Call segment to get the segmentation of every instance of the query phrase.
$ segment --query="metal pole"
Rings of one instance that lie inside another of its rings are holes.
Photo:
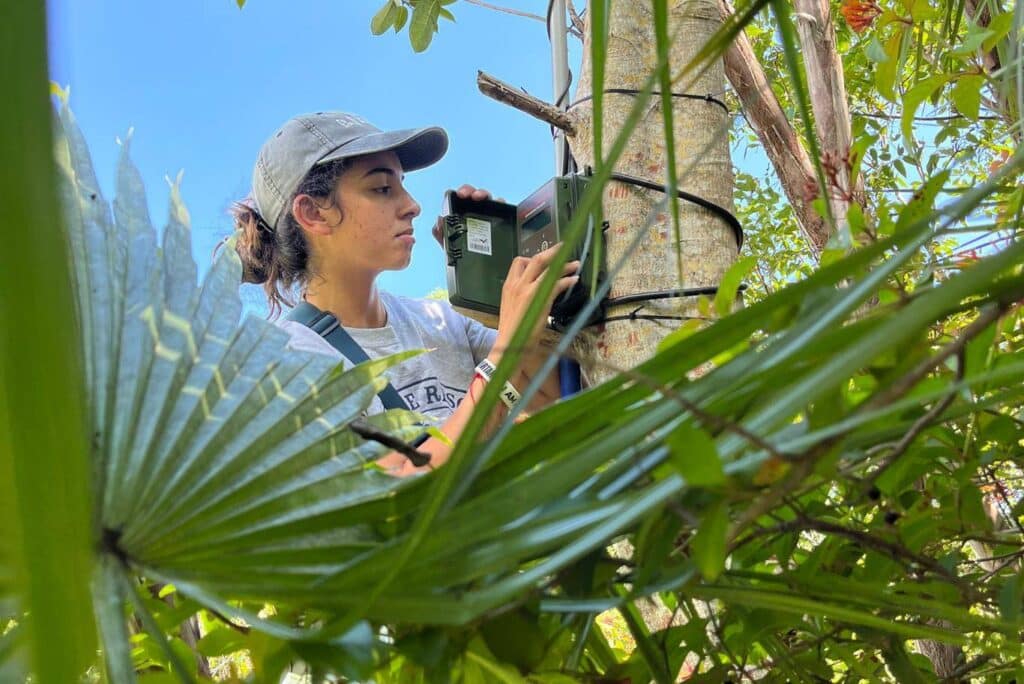
[[[564,111],[567,107],[568,99],[569,73],[567,40],[567,15],[566,0],[549,0],[547,23],[548,33],[551,46],[553,82],[553,94],[554,104]],[[556,128],[554,136],[556,175],[563,175],[567,169],[565,132]]]
[[[553,102],[557,108],[566,111],[568,102],[569,74],[567,38],[567,11],[566,0],[549,0],[547,27],[551,46],[553,85]],[[578,364],[570,358],[561,358],[558,362],[561,396],[568,397],[580,391],[581,387],[580,369]],[[568,150],[565,131],[555,127],[554,138],[556,177],[568,173]]]

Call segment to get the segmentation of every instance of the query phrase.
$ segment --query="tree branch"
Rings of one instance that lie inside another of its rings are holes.
[[[799,224],[815,255],[820,254],[829,238],[829,231],[823,219],[812,207],[803,189],[810,185],[817,186],[815,173],[807,152],[774,93],[764,72],[745,34],[741,32],[729,47],[724,56],[725,72],[742,105],[744,115],[760,140],[779,178],[783,189],[793,208]],[[719,0],[719,9],[724,22],[733,16],[735,11],[728,0]]]
[[[667,398],[679,405],[682,410],[690,412],[703,425],[721,432],[735,434],[752,445],[765,451],[774,458],[783,461],[791,461],[795,455],[781,452],[773,445],[760,436],[750,431],[740,424],[704,410],[696,403],[686,398],[673,388],[639,372],[631,368],[622,368],[602,360],[601,366],[630,379],[639,384],[660,392]]]
[[[836,161],[848,158],[852,141],[852,134],[842,62],[837,51],[835,31],[831,17],[829,0],[794,0],[796,23],[814,119],[814,126],[823,154]],[[847,166],[836,162],[837,182],[848,193],[848,197],[830,197],[833,216],[839,225],[844,225],[851,199],[863,206],[862,184],[858,178],[850,178]]]
[[[993,656],[985,654],[972,659],[964,663],[955,670],[947,677],[941,680],[943,682],[961,682],[965,676],[973,670],[977,669],[991,660]]]
[[[866,484],[873,485],[877,480],[909,447],[920,434],[925,429],[952,404],[957,394],[955,390],[950,392],[916,420],[905,434],[893,448],[876,470],[871,473],[869,477],[865,479]],[[966,365],[965,350],[961,349],[957,354],[958,361],[956,377],[957,382],[963,379]]]
[[[827,521],[800,515],[792,520],[771,527],[755,529],[745,538],[733,544],[733,549],[763,536],[790,532],[815,531],[824,534],[832,534],[849,539],[865,547],[886,553],[895,560],[901,559],[931,571],[937,575],[942,577],[960,589],[965,598],[973,600],[976,596],[974,589],[961,578],[932,558],[915,553],[900,544],[882,539],[864,531],[858,530]]]
[[[547,23],[545,17],[538,15],[514,9],[491,4],[480,0],[463,0],[469,4],[475,5],[483,8],[539,21],[543,23]]]
[[[477,84],[479,89],[484,95],[517,109],[564,131],[572,137],[576,134],[575,126],[569,117],[556,107],[498,79],[482,71],[478,71]]]
[[[940,350],[936,355],[926,358],[907,374],[900,378],[888,388],[861,405],[858,411],[870,411],[886,405],[900,397],[916,385],[938,365],[952,356],[958,354],[966,347],[967,343],[1004,314],[1013,305],[1000,303],[985,310],[970,324],[962,332],[958,337]]]
[[[570,24],[572,33],[580,39],[582,40],[584,35],[585,27],[584,21],[582,17],[575,8],[574,4],[570,1],[568,4],[568,9],[570,17]]]
[[[405,456],[417,467],[422,467],[430,464],[431,454],[420,451],[387,433],[373,427],[361,420],[353,420],[348,426],[350,430],[362,438],[379,443]]]

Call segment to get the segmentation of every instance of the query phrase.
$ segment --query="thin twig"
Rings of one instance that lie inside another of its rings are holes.
[[[519,110],[564,131],[571,136],[576,135],[576,128],[570,117],[556,107],[482,71],[478,71],[477,84],[480,91],[485,95]]]
[[[419,450],[387,433],[373,427],[361,420],[353,420],[348,426],[352,431],[362,438],[379,443],[407,457],[415,467],[429,466],[431,458],[430,454]]]
[[[872,486],[885,471],[902,456],[918,436],[939,416],[950,406],[957,396],[957,390],[952,390],[924,414],[917,419],[880,464],[864,481],[868,487]],[[957,362],[956,382],[963,380],[966,366],[965,350],[961,348],[957,353],[958,364]]]
[[[535,20],[546,23],[545,17],[519,10],[514,9],[491,4],[480,0],[464,0],[469,4],[475,5],[487,9]]]
[[[247,626],[235,623],[229,618],[216,610],[204,605],[203,610],[210,614],[210,615],[230,628],[244,635],[250,634],[251,628]]]
[[[977,657],[964,663],[957,668],[947,677],[939,681],[942,682],[957,682],[961,681],[965,675],[983,665],[992,659],[992,656],[985,654]]]
[[[671,387],[632,369],[618,367],[606,361],[601,361],[600,366],[630,379],[639,384],[658,391],[678,405],[684,410],[690,412],[702,423],[722,432],[733,433],[778,459],[788,461],[793,459],[794,455],[781,452],[774,446],[758,435],[750,431],[741,425],[715,414],[709,413]]]
[[[782,480],[775,483],[769,491],[754,501],[733,524],[727,538],[734,543],[740,532],[760,517],[775,508],[777,504],[812,472],[815,464],[815,458],[807,457],[795,464],[785,475]],[[831,446],[832,441],[822,442]],[[817,453],[817,449],[811,453]]]
[[[887,553],[893,558],[909,561],[942,577],[959,588],[966,598],[973,599],[976,595],[973,588],[934,559],[913,552],[899,544],[882,539],[865,532],[822,520],[802,515],[798,515],[795,519],[775,526],[760,528],[751,532],[747,537],[733,545],[733,549],[763,536],[792,532],[813,531],[845,537],[863,546]]]
[[[912,119],[916,122],[942,122],[967,118],[961,114],[954,115],[936,116],[916,116]],[[852,115],[887,120],[901,120],[903,115],[896,115],[884,113],[873,113],[861,111],[852,111]],[[997,120],[1002,118],[997,116],[978,116],[977,120]]]
[[[1008,515],[1003,511],[1012,511],[1014,507],[1008,496],[1005,485],[1002,482],[996,475],[992,467],[989,465],[985,467],[985,474],[988,479],[990,484],[993,485],[997,499],[1001,501],[1002,505],[998,510],[999,515],[999,519],[1006,527],[1015,526],[1019,533],[1024,534],[1024,526],[1017,520],[1015,516]],[[997,524],[997,520],[992,520],[993,524]]]
[[[570,25],[569,30],[574,36],[582,40],[585,29],[585,24],[582,17],[575,8],[574,4],[570,1],[568,4],[568,9],[570,16]]]
[[[952,356],[959,354],[973,338],[979,334],[1011,308],[1013,304],[1000,302],[998,304],[982,311],[976,319],[964,329],[960,336],[944,347],[935,355],[923,360],[911,371],[899,379],[889,387],[861,405],[859,410],[863,412],[870,411],[888,404],[897,399],[915,386],[938,365]]]
[[[712,625],[713,631],[718,640],[720,646],[727,657],[740,677],[740,681],[743,681],[745,673],[743,668],[739,660],[729,646],[722,632],[720,624],[716,616],[717,611],[711,609],[708,613],[708,619]]]
[[[986,569],[984,565],[979,564],[981,568],[985,570],[985,575],[981,578],[981,582],[986,582],[1007,568],[1017,563],[1020,557],[1020,553],[1015,557],[1007,558],[991,569]]]
[[[1020,557],[1024,557],[1024,550],[1018,550],[1009,553],[986,557],[982,557],[973,559],[966,559],[958,563],[958,565],[977,565],[985,563],[990,563],[1009,560],[1013,561]]]

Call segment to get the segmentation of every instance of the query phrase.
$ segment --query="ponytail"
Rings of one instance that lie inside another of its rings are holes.
[[[250,199],[234,203],[231,209],[237,237],[235,247],[242,265],[242,282],[263,285],[269,308],[269,318],[276,318],[285,306],[294,306],[293,297],[289,294],[297,283],[304,285],[307,280],[308,247],[300,229],[289,231],[289,236],[283,236],[274,231],[253,207]]]
[[[236,248],[243,267],[242,281],[246,283],[262,284],[267,298],[270,318],[276,318],[284,306],[294,307],[294,290],[305,288],[312,275],[309,271],[309,247],[302,229],[291,212],[291,202],[287,203],[285,212],[275,229],[258,213],[251,197],[233,204],[231,210],[237,235]],[[338,180],[347,166],[348,160],[337,160],[313,167],[301,183],[293,197],[304,194],[336,204],[336,188]]]

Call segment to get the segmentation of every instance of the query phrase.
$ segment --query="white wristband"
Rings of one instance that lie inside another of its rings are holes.
[[[513,409],[517,405],[520,400],[521,396],[519,392],[510,382],[506,381],[500,393],[500,397],[503,402],[509,409]],[[489,383],[496,368],[489,360],[485,358],[476,366],[475,372],[487,382]]]

